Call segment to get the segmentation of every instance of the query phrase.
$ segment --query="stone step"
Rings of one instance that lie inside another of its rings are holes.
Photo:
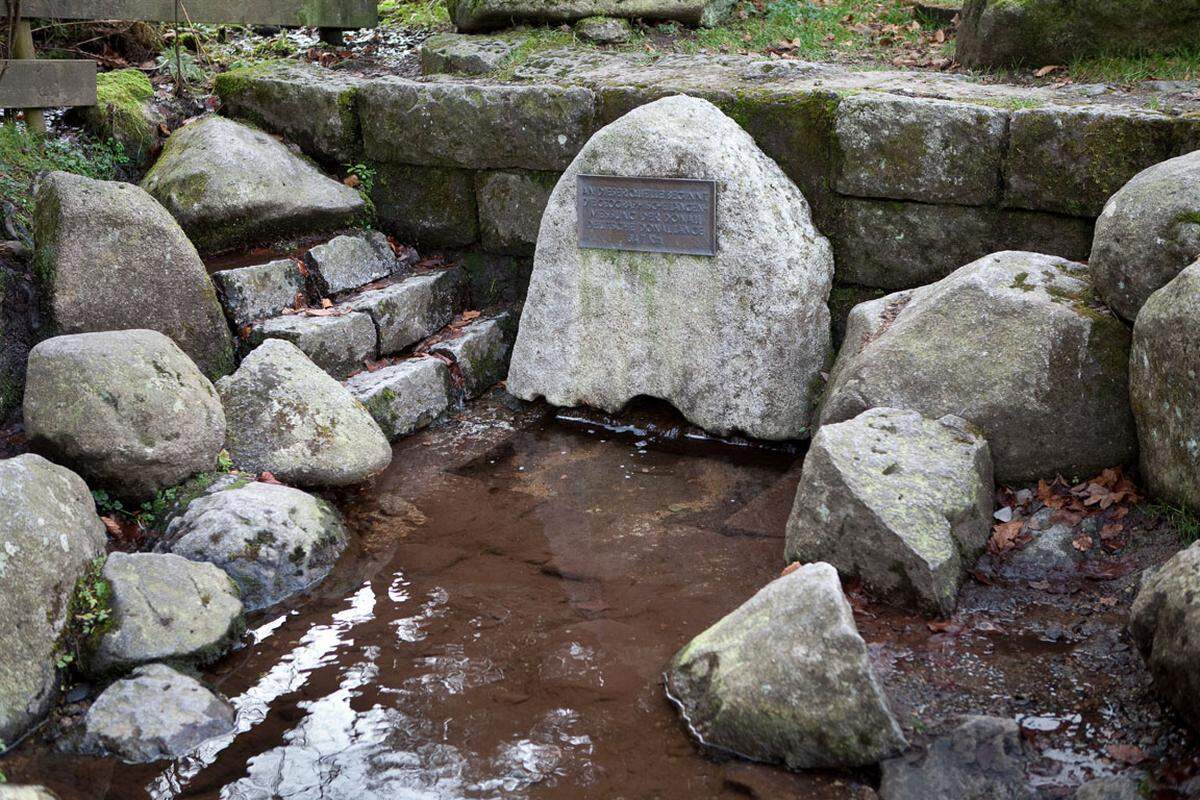
[[[400,282],[382,288],[369,290],[345,302],[344,307],[369,315],[377,330],[379,356],[387,356],[397,354],[442,328],[449,323],[461,306],[465,289],[464,275],[461,269],[451,268],[413,275]]]
[[[317,365],[335,378],[343,379],[364,367],[364,363],[377,358],[377,332],[371,318],[368,314],[338,309],[343,312],[327,316],[311,316],[300,314],[275,317],[253,324],[245,343],[246,353],[269,338],[283,339],[293,343]]]
[[[377,280],[388,277],[404,269],[408,264],[397,259],[385,235],[377,231],[364,231],[358,233],[338,236],[325,243],[311,248],[304,257],[314,287],[320,296],[326,297],[358,288]]]
[[[345,384],[350,393],[363,403],[391,442],[431,424],[454,403],[455,392],[450,370],[439,358],[425,357],[409,359],[371,372],[362,372],[350,378]]]
[[[214,272],[212,277],[227,318],[237,331],[258,320],[276,316],[286,309],[294,306],[298,297],[306,301],[310,299],[304,274],[296,260],[285,258],[261,264]]]
[[[518,320],[512,312],[506,311],[492,318],[477,320],[465,326],[457,336],[434,345],[429,352],[443,355],[452,360],[462,379],[463,390],[467,398],[475,398],[506,377]]]

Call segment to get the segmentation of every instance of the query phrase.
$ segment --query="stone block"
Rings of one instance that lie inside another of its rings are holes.
[[[298,263],[294,259],[284,258],[262,264],[215,272],[212,277],[227,318],[238,329],[255,321],[277,315],[286,308],[293,307],[297,296],[306,297],[306,281]]]
[[[480,230],[483,248],[491,252],[511,255],[530,256],[534,251],[542,215],[558,177],[557,173],[486,172],[477,174],[476,183]]]
[[[346,304],[350,309],[368,314],[378,331],[380,353],[385,356],[398,353],[435,332],[450,322],[459,306],[463,285],[463,272],[457,268],[415,275],[395,284],[363,293]]]
[[[473,173],[466,170],[381,163],[372,197],[380,226],[401,241],[424,247],[460,247],[473,244],[479,239],[479,226]]]
[[[468,398],[477,397],[503,379],[507,373],[510,354],[517,321],[511,313],[505,312],[494,318],[472,322],[461,330],[456,337],[435,345],[431,352],[443,354],[454,360],[463,378],[463,389]]]
[[[352,377],[345,386],[368,410],[391,442],[428,425],[437,419],[453,402],[454,388],[449,369],[439,358],[415,358],[371,372],[364,372]]]
[[[310,270],[310,275],[323,297],[359,287],[392,274],[400,266],[385,235],[377,231],[365,231],[357,234],[338,236],[324,244],[313,247],[305,255],[305,261]]]
[[[376,358],[377,334],[370,315],[352,312],[329,316],[286,315],[262,321],[252,327],[247,343],[250,349],[256,347],[268,338],[283,339],[293,343],[318,366],[333,377],[342,379],[363,368],[364,362]]]

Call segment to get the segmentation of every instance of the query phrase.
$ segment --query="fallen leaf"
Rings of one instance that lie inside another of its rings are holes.
[[[322,309],[328,309],[333,307],[333,302],[328,298],[321,298],[320,305]]]
[[[283,485],[278,479],[277,480],[271,471],[264,471],[258,476],[257,481],[269,484],[279,485]]]
[[[1121,744],[1110,744],[1105,749],[1107,754],[1113,759],[1127,764],[1134,765],[1141,763],[1147,760],[1148,756],[1141,748],[1135,745]]]
[[[1093,541],[1092,537],[1086,534],[1081,534],[1073,540],[1072,544],[1074,548],[1082,552],[1087,552],[1093,547]]]
[[[988,549],[994,553],[1000,553],[1015,547],[1025,522],[1019,519],[994,525],[992,537],[988,541]]]
[[[800,562],[792,562],[785,567],[780,574],[781,577],[789,574],[799,569],[801,565],[800,566]]]
[[[1044,77],[1054,72],[1064,70],[1066,66],[1060,65],[1048,65],[1042,67],[1035,71],[1034,75],[1039,78]]]
[[[344,184],[350,188],[358,188],[361,184],[361,179],[356,175],[348,175],[343,181]]]
[[[123,532],[120,523],[112,516],[102,516],[100,519],[104,524],[109,534],[115,537],[120,537]]]

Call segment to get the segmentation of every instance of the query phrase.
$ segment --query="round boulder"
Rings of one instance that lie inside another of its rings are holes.
[[[1097,221],[1091,257],[1089,263],[1098,293],[1119,316],[1132,322],[1151,294],[1163,286],[1200,255],[1200,151],[1159,163],[1139,173],[1109,199]]]
[[[1130,612],[1129,630],[1152,675],[1155,689],[1178,711],[1181,717],[1195,726],[1200,712],[1200,672],[1195,668],[1200,659],[1200,542],[1176,554],[1146,580],[1137,595]]]
[[[30,352],[23,409],[26,431],[32,446],[73,467],[95,485],[132,498],[145,498],[196,473],[212,469],[225,439],[225,415],[213,385],[171,339],[153,330],[128,330],[60,336],[41,342]]]

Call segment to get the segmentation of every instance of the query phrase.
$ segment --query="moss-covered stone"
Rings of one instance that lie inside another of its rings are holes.
[[[88,127],[101,138],[113,138],[122,144],[126,154],[136,163],[142,163],[148,158],[158,139],[158,125],[161,117],[150,107],[155,92],[147,76],[135,67],[98,74],[96,80],[97,105],[84,109],[84,118]]]

